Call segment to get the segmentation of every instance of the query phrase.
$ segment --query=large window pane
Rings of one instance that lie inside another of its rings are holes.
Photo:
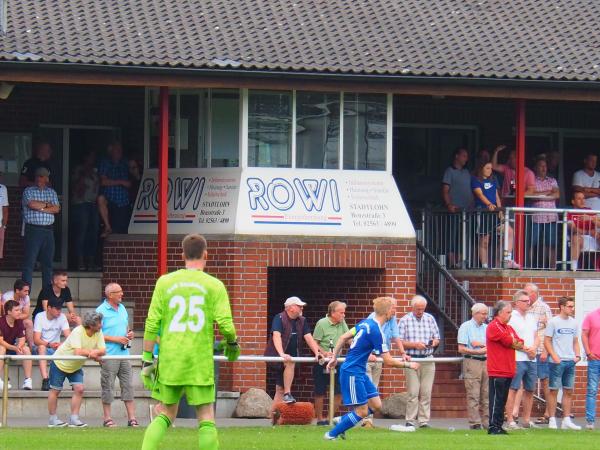
[[[205,147],[204,110],[205,94],[201,93],[187,94],[180,93],[179,120],[179,167],[185,168],[206,167]]]
[[[212,90],[211,116],[211,167],[235,167],[239,166],[239,92],[236,90]]]
[[[291,93],[284,92],[250,91],[248,108],[249,112],[248,125],[248,165],[255,167],[291,167]]]
[[[159,90],[150,90],[148,98],[149,104],[149,168],[158,168],[158,155],[159,135],[160,117],[159,94]],[[175,141],[176,95],[172,94],[169,97],[169,118],[168,161],[168,168],[174,168],[176,164],[175,151]]]
[[[340,97],[339,93],[296,92],[296,168],[314,168],[337,169],[338,167]]]
[[[385,170],[386,156],[386,147],[387,111],[385,94],[357,94],[345,93],[344,98],[344,120],[343,124],[344,142],[344,169],[379,170]]]

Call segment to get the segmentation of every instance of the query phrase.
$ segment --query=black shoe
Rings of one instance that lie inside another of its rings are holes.
[[[505,430],[501,428],[502,429],[494,429],[490,428],[489,430],[488,428],[488,434],[491,435],[508,435],[508,432]]]
[[[405,425],[407,427],[413,427],[413,428],[415,427],[413,423],[409,422],[406,422]]]
[[[291,404],[296,402],[295,398],[290,394],[292,393],[285,393],[283,396],[283,402],[287,404]]]
[[[424,429],[431,428],[431,427],[428,423],[424,423],[419,425],[419,428]]]
[[[475,430],[480,430],[482,429],[482,425],[480,424],[472,424],[474,425],[470,425],[470,429]]]
[[[49,380],[48,378],[44,378],[42,382],[41,389],[43,391],[49,391]]]

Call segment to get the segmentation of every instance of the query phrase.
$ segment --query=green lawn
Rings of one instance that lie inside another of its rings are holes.
[[[465,430],[448,431],[444,430],[422,430],[412,433],[401,433],[380,429],[367,430],[363,429],[350,430],[347,434],[347,440],[331,442],[321,439],[326,428],[311,426],[284,426],[275,428],[246,427],[242,428],[221,428],[220,433],[221,450],[238,449],[242,450],[259,449],[338,449],[342,448],[372,450],[406,448],[419,449],[528,449],[551,449],[561,447],[571,449],[591,449],[598,448],[599,432],[572,432],[541,430],[512,432],[510,436],[489,436],[483,432],[469,432]],[[108,449],[131,450],[140,448],[144,430],[86,428],[88,429],[64,429],[14,428],[12,429],[0,429],[0,449],[29,450],[39,449],[48,450],[65,450],[69,449],[86,450],[99,450]],[[176,428],[170,430],[161,449],[197,449],[196,429]]]

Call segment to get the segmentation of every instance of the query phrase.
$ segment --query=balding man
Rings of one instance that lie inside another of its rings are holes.
[[[472,316],[471,320],[465,322],[460,326],[457,337],[458,347],[458,352],[463,355],[463,375],[467,397],[467,405],[470,428],[475,430],[489,427],[488,394],[488,387],[486,335],[488,308],[484,303],[476,303],[471,308]]]
[[[95,311],[102,314],[102,331],[106,345],[106,354],[112,356],[125,356],[129,355],[130,342],[134,337],[133,331],[129,330],[129,322],[127,310],[122,303],[123,291],[120,285],[116,283],[109,283],[105,288],[105,300]],[[105,360],[101,366],[101,384],[104,421],[103,422],[104,427],[112,427],[116,426],[111,416],[111,405],[114,399],[114,387],[116,376],[120,379],[121,398],[125,405],[127,413],[129,427],[135,427],[139,425],[135,417],[134,395],[132,381],[132,368],[129,360]]]
[[[425,312],[427,301],[424,297],[418,295],[413,297],[411,301],[412,311],[401,318],[399,322],[399,332],[404,348],[409,356],[419,362],[423,362],[417,370],[409,370],[405,371],[407,385],[408,397],[406,412],[406,426],[413,426],[417,424],[421,428],[429,428],[431,394],[435,373],[435,364],[431,362],[425,362],[425,358],[430,358],[439,344],[440,336],[437,324],[433,316]]]

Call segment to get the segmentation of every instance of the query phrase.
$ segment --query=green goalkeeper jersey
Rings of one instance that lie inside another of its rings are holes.
[[[225,287],[220,280],[200,270],[182,269],[159,277],[155,287],[145,325],[145,333],[160,334],[158,382],[168,385],[214,385],[214,369],[213,358],[214,330],[213,323],[216,322],[223,337],[229,342],[236,341],[236,332],[233,323],[228,295]]]

